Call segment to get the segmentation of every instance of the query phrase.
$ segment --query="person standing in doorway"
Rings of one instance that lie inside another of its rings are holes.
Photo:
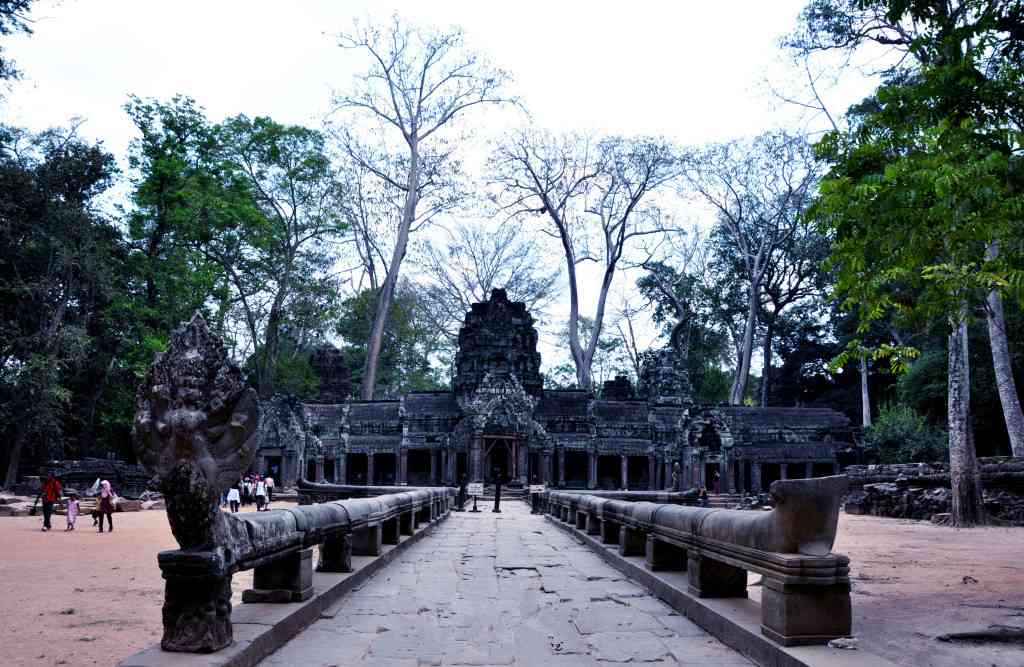
[[[41,499],[43,511],[43,525],[42,530],[45,532],[51,530],[51,519],[55,503],[60,502],[62,491],[61,483],[51,471],[42,486],[37,500]]]
[[[227,491],[227,500],[232,513],[236,513],[239,511],[240,497],[240,492],[237,484]]]
[[[109,532],[113,532],[112,515],[115,510],[115,498],[114,493],[108,480],[101,481],[99,504],[98,509],[100,513],[98,527],[98,533],[104,533],[103,522],[104,515],[106,517],[109,529]]]

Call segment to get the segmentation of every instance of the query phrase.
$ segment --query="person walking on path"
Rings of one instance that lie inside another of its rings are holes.
[[[43,516],[43,525],[42,530],[45,532],[51,530],[51,519],[55,503],[59,502],[61,498],[62,490],[61,484],[51,471],[42,486],[37,500],[42,500]]]
[[[239,511],[240,495],[238,485],[236,484],[227,491],[227,500],[232,513],[236,513]]]
[[[109,532],[113,532],[112,515],[115,509],[115,495],[108,480],[103,480],[101,483],[99,504],[98,509],[100,513],[99,520],[99,533],[104,533],[103,522],[103,517],[106,516],[109,528]]]
[[[255,492],[257,511],[263,511],[270,508],[265,508],[267,490],[264,480],[257,478],[255,485]]]
[[[269,505],[273,500],[273,493],[275,484],[273,477],[268,476],[265,478],[265,482],[267,493],[267,504]]]
[[[74,530],[76,520],[80,510],[77,494],[71,493],[67,502],[66,511],[66,516],[67,524],[66,531],[70,531]]]

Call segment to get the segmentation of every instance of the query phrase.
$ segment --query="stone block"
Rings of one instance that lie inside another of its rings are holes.
[[[659,539],[652,535],[648,535],[645,544],[645,566],[652,571],[661,570],[687,570],[687,555],[686,550]]]
[[[383,544],[396,545],[399,543],[400,538],[399,519],[397,517],[383,521],[381,528],[381,539]]]
[[[690,550],[688,554],[688,590],[691,594],[704,598],[747,597],[747,571]]]
[[[243,603],[281,603],[305,601],[313,596],[312,575],[312,548],[305,548],[290,553],[268,563],[254,568],[253,577],[253,588],[243,592]]]
[[[416,525],[414,514],[411,510],[400,515],[398,519],[399,525],[399,531],[401,535],[411,535],[414,533]]]
[[[337,533],[327,536],[319,546],[320,555],[316,570],[323,572],[352,572],[352,536],[347,533]]]
[[[634,556],[645,555],[646,545],[645,534],[634,528],[624,525],[620,526],[620,532],[618,544],[619,548],[619,554],[623,556]]]
[[[611,521],[602,519],[601,522],[601,539],[604,544],[618,544],[620,535],[620,528],[619,524]]]
[[[362,556],[377,556],[381,554],[382,548],[382,532],[380,524],[373,526],[368,526],[355,531],[352,538],[352,551],[353,555]]]
[[[798,645],[825,644],[832,639],[851,635],[852,613],[850,597],[850,586],[848,582],[827,586],[820,586],[785,584],[777,579],[764,577],[761,599],[762,621],[762,633],[774,641],[787,646]]]

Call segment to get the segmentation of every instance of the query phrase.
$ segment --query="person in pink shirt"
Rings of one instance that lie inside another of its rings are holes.
[[[76,494],[72,493],[67,501],[66,514],[67,524],[66,531],[70,531],[74,530],[76,520],[79,513],[79,502]]]

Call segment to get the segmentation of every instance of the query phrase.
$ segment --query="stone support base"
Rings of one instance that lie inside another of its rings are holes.
[[[623,556],[628,556],[645,555],[646,545],[644,533],[624,525],[620,527],[620,533],[618,547],[619,554]]]
[[[747,597],[747,574],[744,570],[693,552],[688,550],[688,592],[701,598]]]
[[[788,585],[766,576],[763,581],[761,604],[762,610],[762,633],[774,641],[786,646],[818,644],[825,644],[832,639],[850,636],[852,625],[852,612],[850,600],[850,587],[848,583],[829,586]]]
[[[576,515],[575,527],[581,530],[585,530],[588,522],[588,515],[583,512],[577,512]]]
[[[415,530],[415,521],[413,512],[411,511],[399,515],[399,531],[401,535],[412,535]]]
[[[601,539],[604,544],[618,544],[619,540],[620,528],[619,524],[605,520],[601,520]]]
[[[352,572],[352,538],[349,533],[328,535],[319,546],[319,558],[316,570],[322,572]]]
[[[601,532],[601,521],[594,514],[588,514],[585,528],[587,535],[599,535]]]
[[[233,638],[231,619],[231,575],[227,573],[221,554],[217,552],[196,552],[167,551],[159,553],[158,560],[165,582],[165,596],[162,610],[163,624],[162,649],[166,651],[204,653],[217,651],[232,644]]]
[[[267,564],[254,568],[252,589],[243,591],[243,603],[277,603],[300,602],[311,598],[313,594],[312,579],[312,548],[305,548],[288,554]]]
[[[687,554],[686,550],[658,539],[652,535],[648,535],[645,544],[645,566],[652,571],[663,570],[672,570],[685,571],[687,567]]]
[[[386,520],[382,523],[381,530],[382,535],[381,539],[383,544],[394,545],[398,544],[400,539],[399,521],[398,517]]]
[[[352,540],[352,551],[354,555],[365,556],[380,556],[382,548],[382,531],[380,525],[364,527],[354,532]]]

